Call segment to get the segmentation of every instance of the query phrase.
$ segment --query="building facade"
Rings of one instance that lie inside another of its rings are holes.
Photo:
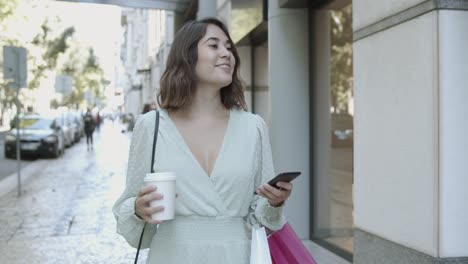
[[[303,175],[294,181],[294,193],[287,203],[286,212],[288,220],[321,264],[336,263],[468,263],[468,161],[468,138],[464,135],[468,128],[468,104],[464,103],[468,95],[468,54],[464,49],[468,40],[468,1],[452,0],[397,0],[393,1],[347,0],[198,0],[198,18],[214,16],[226,22],[239,49],[242,62],[241,74],[247,85],[246,95],[250,111],[261,115],[269,125],[276,172],[299,170]],[[164,9],[167,1],[133,1],[140,4],[152,2]],[[171,1],[184,10],[188,1]],[[153,66],[155,72],[161,72],[162,67]]]
[[[155,2],[154,8],[140,8],[146,5],[135,5],[139,8],[124,8],[122,14],[123,40],[121,51],[121,56],[124,72],[121,77],[120,83],[124,91],[125,108],[123,112],[132,114],[135,116],[139,115],[142,111],[145,104],[149,104],[157,108],[157,100],[156,96],[160,86],[160,78],[165,68],[165,65],[175,33],[183,24],[187,20],[195,18],[192,10],[194,5],[170,5],[159,5]],[[155,9],[157,8],[168,8],[166,9]]]
[[[350,262],[359,263],[468,263],[468,215],[466,167],[468,141],[461,133],[466,127],[467,104],[463,102],[468,90],[464,88],[468,74],[467,59],[462,47],[468,39],[468,1],[367,1],[363,0],[307,1],[292,0],[252,1],[217,0],[216,16],[226,21],[241,52],[243,77],[246,81],[250,110],[262,116],[269,123],[276,172],[299,170],[304,174],[295,181],[295,190],[286,207],[287,217],[299,235],[315,254],[317,244]],[[259,19],[247,22],[242,13]]]
[[[381,263],[468,263],[468,204],[464,201],[468,198],[467,149],[468,140],[462,132],[467,126],[468,105],[462,100],[468,96],[466,84],[468,76],[468,56],[464,49],[468,36],[468,1],[392,1],[391,5],[383,2],[353,1],[354,21],[355,98],[356,102],[355,172],[355,263],[370,263],[375,259],[385,257]]]

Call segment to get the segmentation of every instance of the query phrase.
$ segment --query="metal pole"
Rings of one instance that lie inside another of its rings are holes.
[[[20,143],[20,126],[19,128],[20,121],[19,123],[20,114],[19,93],[19,89],[17,89],[16,96],[17,115],[16,122],[16,127],[17,131],[16,138],[16,150],[17,164],[18,184],[18,197],[21,196],[21,162]]]
[[[20,107],[19,96],[20,84],[19,67],[19,63],[17,63],[17,69],[16,73],[15,80],[18,86],[16,92],[16,106],[17,110],[16,125],[17,132],[16,141],[16,150],[17,164],[18,186],[18,197],[22,196],[21,195],[21,162],[20,141]],[[19,53],[16,49],[15,51],[15,55],[16,55],[18,59],[17,61],[19,62]]]

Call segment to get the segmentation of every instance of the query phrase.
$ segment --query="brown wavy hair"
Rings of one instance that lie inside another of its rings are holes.
[[[157,98],[160,108],[165,109],[176,110],[184,107],[191,103],[196,90],[197,78],[195,72],[195,68],[198,58],[198,42],[205,36],[208,25],[212,24],[220,28],[226,35],[229,40],[232,44],[231,50],[235,60],[235,64],[231,83],[227,86],[221,88],[221,101],[226,109],[239,109],[247,110],[244,95],[244,87],[239,75],[240,58],[226,27],[222,22],[215,18],[208,18],[198,21],[191,21],[186,24],[177,32],[168,56],[166,68],[161,78],[160,83],[161,88],[158,93]]]

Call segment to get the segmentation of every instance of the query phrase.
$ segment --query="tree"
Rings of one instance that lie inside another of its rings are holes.
[[[14,91],[8,87],[8,82],[2,78],[0,81],[0,127],[3,123],[3,118],[5,110],[12,107],[14,102],[11,100],[15,95]],[[3,21],[4,21],[12,16],[18,4],[18,0],[0,0],[0,32],[3,32],[4,26]],[[12,45],[16,44],[14,40],[10,40],[6,39],[0,34],[0,48],[4,45]],[[3,66],[3,59],[0,63]]]
[[[9,88],[8,83],[2,79],[0,83],[0,125],[3,124],[3,113],[5,113],[6,109],[11,109],[14,105],[14,100],[16,92],[14,90]]]
[[[32,77],[28,87],[31,89],[37,88],[40,84],[41,80],[46,77],[48,72],[56,69],[58,57],[66,51],[69,47],[68,41],[73,35],[76,30],[72,27],[68,27],[57,37],[52,37],[53,31],[50,26],[47,18],[41,26],[41,31],[33,38],[32,44],[42,48],[42,56],[36,57],[30,57],[30,61],[32,62],[32,70],[31,68]]]
[[[73,42],[73,48],[62,57],[64,62],[61,68],[61,73],[71,75],[74,80],[73,90],[71,95],[64,97],[62,105],[77,106],[83,103],[85,99],[84,96],[85,92],[90,91],[95,98],[103,99],[103,93],[104,85],[106,82],[104,78],[104,72],[100,65],[98,60],[92,48],[88,48],[84,52],[84,48],[80,46],[78,42]]]
[[[2,22],[13,14],[15,9],[16,9],[18,2],[18,0],[0,0],[0,23]]]
[[[89,90],[96,98],[102,98],[105,83],[103,71],[93,50],[80,44],[79,40],[76,40],[74,27],[67,27],[61,20],[61,13],[54,13],[54,10],[49,8],[47,1],[37,0],[22,1],[18,0],[0,0],[0,47],[4,45],[20,46],[28,49],[28,81],[27,88],[20,91],[21,101],[34,103],[34,98],[29,91],[41,87],[41,82],[57,73],[70,74],[74,79],[74,88],[71,95],[50,103],[55,106],[66,105],[80,105],[84,100],[84,92]],[[6,109],[13,107],[15,92],[8,88],[7,84],[3,79],[0,70],[0,122]],[[29,16],[28,12],[39,12],[40,16]],[[27,31],[16,30],[18,27],[27,28]],[[27,10],[21,14],[16,10]]]
[[[58,57],[68,49],[68,39],[73,35],[75,31],[73,27],[67,28],[57,36],[54,36],[54,30],[48,19],[45,19],[40,28],[41,30],[37,34],[32,41],[26,42],[17,39],[9,38],[4,38],[0,40],[0,46],[6,45],[21,46],[26,47],[28,51],[28,67],[30,80],[28,83],[28,89],[34,89],[40,86],[40,82],[47,76],[47,74],[56,69]],[[0,81],[0,101],[1,105],[0,110],[0,124],[3,124],[3,116],[6,110],[13,107],[16,95],[14,91],[8,87],[7,82],[2,78]],[[4,16],[0,16],[0,23],[9,18]],[[0,3],[7,2],[17,2],[13,1],[0,0]],[[13,13],[13,10],[9,11],[11,17]],[[9,7],[12,5],[6,5]]]
[[[334,113],[339,113],[341,112],[348,113],[349,107],[349,100],[353,95],[353,68],[352,55],[353,57],[352,40],[353,33],[352,30],[352,7],[350,5],[340,10],[331,11],[331,44],[332,42],[331,51],[331,103]]]

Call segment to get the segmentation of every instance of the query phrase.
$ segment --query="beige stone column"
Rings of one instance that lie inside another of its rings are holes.
[[[465,48],[468,38],[468,1],[396,1],[392,2],[356,0],[353,4],[354,18],[355,130],[355,222],[355,263],[468,263],[468,176],[468,138],[463,131],[467,131],[468,99],[468,56]]]

